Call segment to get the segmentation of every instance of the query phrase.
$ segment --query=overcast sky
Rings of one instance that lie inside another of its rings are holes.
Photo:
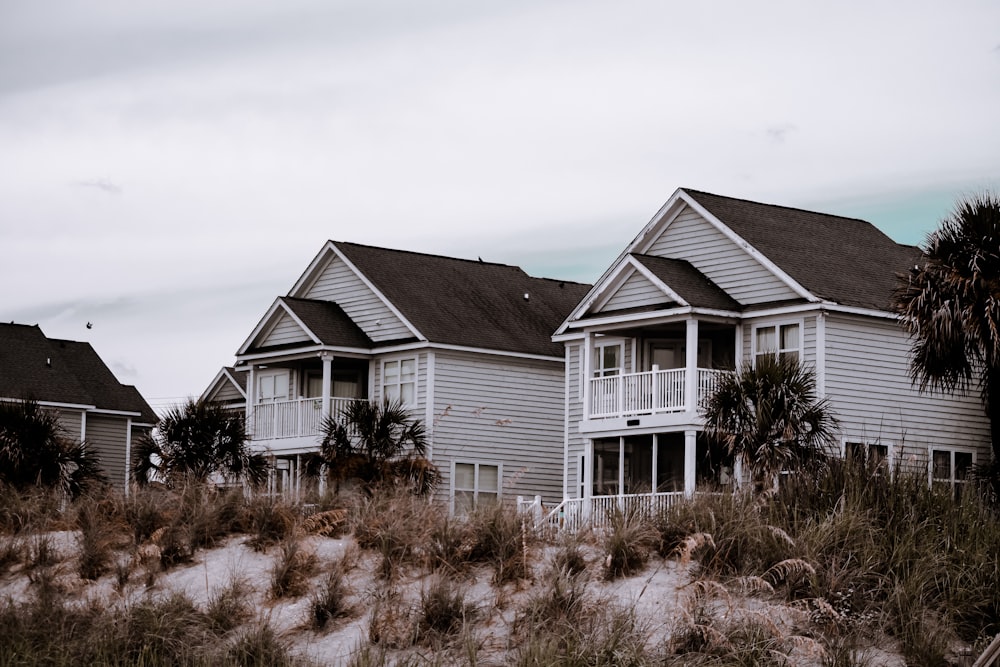
[[[0,320],[40,325],[47,336],[89,341],[124,383],[135,384],[155,408],[202,392],[278,295],[285,294],[328,238],[521,265],[530,274],[593,282],[678,186],[869,219],[898,241],[918,244],[961,195],[1000,186],[1000,4],[993,0],[938,2],[650,2],[237,0],[149,2],[84,0],[0,0]]]

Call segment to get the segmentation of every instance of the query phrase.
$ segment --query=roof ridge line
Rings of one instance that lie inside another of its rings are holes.
[[[695,195],[699,194],[746,203],[762,206],[828,217],[864,223],[878,228],[871,222],[862,218],[847,216],[831,213],[798,207],[771,203],[726,195],[722,195],[715,193],[682,187],[680,189],[689,194]]]

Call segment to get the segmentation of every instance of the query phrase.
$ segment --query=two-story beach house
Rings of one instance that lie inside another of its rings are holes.
[[[99,458],[101,467],[110,482],[127,491],[130,477],[131,444],[150,431],[157,420],[156,414],[133,386],[122,385],[88,342],[47,338],[38,325],[0,324],[0,401],[33,400],[56,415],[66,437],[76,441],[84,441]]]
[[[818,394],[827,398],[840,422],[840,454],[875,457],[894,467],[926,472],[929,481],[954,487],[962,483],[971,465],[990,457],[989,428],[978,397],[919,393],[908,376],[910,341],[889,307],[897,276],[920,260],[918,248],[897,244],[866,221],[678,189],[632,241],[556,331],[554,340],[565,344],[567,387],[564,492],[567,516],[588,514],[623,497],[641,496],[641,502],[662,505],[693,491],[701,483],[731,484],[739,465],[706,442],[699,403],[720,374],[767,354],[797,358],[815,370]]]
[[[400,399],[428,429],[429,456],[441,472],[440,496],[449,498],[458,512],[483,500],[538,494],[556,503],[562,496],[565,376],[563,346],[550,336],[589,290],[589,285],[530,277],[518,267],[331,241],[327,242],[285,296],[276,299],[238,350],[235,368],[221,370],[202,397],[232,405],[244,404],[253,448],[271,455],[276,466],[272,492],[300,489],[302,454],[317,450],[323,417],[337,414],[348,401]]]

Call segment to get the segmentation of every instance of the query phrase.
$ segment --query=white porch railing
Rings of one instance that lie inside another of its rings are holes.
[[[653,516],[684,500],[684,492],[659,492],[661,493],[632,494],[609,496],[596,496],[588,498],[567,499],[552,509],[542,507],[540,496],[530,501],[518,497],[518,510],[523,513],[529,513],[534,517],[535,528],[547,528],[575,532],[586,527],[597,529],[603,529],[610,526],[612,516],[617,512],[632,516]]]
[[[299,399],[261,403],[254,406],[252,416],[248,425],[253,440],[266,440],[308,436],[316,436],[320,434],[322,418],[322,398],[304,398]],[[366,399],[341,398],[331,398],[331,415],[335,416],[341,413],[352,401]]]
[[[591,378],[590,407],[588,414],[590,418],[608,418],[686,411],[686,369],[658,370]],[[698,368],[697,373],[697,397],[699,401],[714,389],[720,376],[728,371]]]

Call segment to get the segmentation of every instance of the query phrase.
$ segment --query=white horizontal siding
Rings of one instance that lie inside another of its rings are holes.
[[[126,417],[117,417],[88,414],[86,424],[86,434],[85,441],[92,452],[96,453],[100,460],[102,470],[115,485],[122,485],[125,478],[126,460],[126,446],[128,434],[128,423]]]
[[[606,312],[630,308],[661,304],[665,303],[668,299],[662,290],[637,271],[633,270],[631,274],[610,298],[597,311]]]
[[[570,375],[575,385],[569,393],[570,399],[567,409],[569,423],[568,434],[568,443],[566,448],[567,464],[567,478],[566,487],[570,497],[578,497],[580,482],[578,469],[580,456],[586,454],[587,440],[580,434],[579,426],[583,418],[583,411],[582,389],[579,385],[582,374],[582,354],[583,346],[578,344],[572,344],[568,346],[570,351]]]
[[[53,413],[56,415],[59,426],[61,427],[65,436],[73,442],[78,442],[81,438],[82,419],[81,421],[82,411],[61,408],[59,409],[53,409]]]
[[[908,371],[910,339],[894,322],[869,318],[830,314],[826,326],[826,393],[837,416],[844,436],[869,440],[880,439],[894,443],[896,462],[919,472],[926,471],[928,446],[954,445],[978,448],[978,461],[988,460],[990,453],[990,430],[977,392],[967,396],[952,396],[938,392],[921,394],[911,382]]]
[[[646,254],[687,260],[740,303],[751,304],[780,300],[799,298],[797,294],[712,225],[689,207],[685,207],[646,252]]]
[[[232,382],[228,381],[228,379],[221,380],[221,385],[214,395],[212,400],[220,402],[231,402],[244,400],[243,396]]]
[[[306,293],[304,298],[336,302],[344,311],[372,340],[376,342],[411,337],[412,333],[403,323],[368,286],[342,261],[333,255],[320,275]]]
[[[287,313],[283,313],[274,325],[259,344],[261,346],[281,345],[284,344],[304,342],[313,342],[310,337],[294,319],[290,317]]]
[[[563,363],[503,358],[472,354],[437,351],[435,355],[434,461],[443,475],[441,492],[447,496],[451,487],[451,462],[503,463],[503,497],[509,500],[518,495],[542,495],[547,502],[558,502],[562,497],[564,436],[565,372]]]

